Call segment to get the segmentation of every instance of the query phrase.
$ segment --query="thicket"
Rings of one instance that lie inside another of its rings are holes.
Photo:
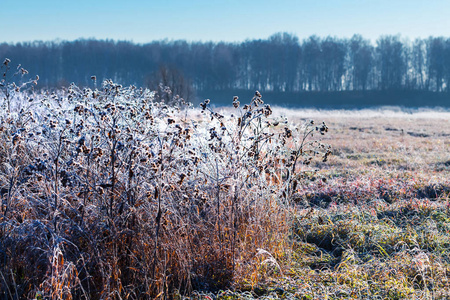
[[[20,67],[13,69],[7,58],[1,66],[0,161],[1,210],[0,219],[0,299],[30,298],[45,299],[135,299],[173,296],[175,291],[187,295],[194,290],[214,290],[231,287],[233,282],[241,280],[257,285],[260,265],[255,264],[255,257],[267,253],[276,258],[283,257],[292,227],[291,201],[299,183],[315,172],[305,167],[315,158],[326,161],[331,152],[329,147],[316,141],[314,135],[324,135],[328,130],[327,126],[309,121],[302,125],[291,124],[285,119],[272,117],[272,107],[264,103],[258,91],[247,105],[241,105],[237,96],[233,100],[233,114],[224,115],[212,109],[209,100],[202,101],[200,110],[193,109],[168,89],[160,91],[169,94],[173,106],[163,102],[166,97],[149,90],[132,86],[124,87],[106,79],[97,89],[80,88],[73,84],[57,91],[37,91],[32,89],[39,78],[23,81],[29,73]]]

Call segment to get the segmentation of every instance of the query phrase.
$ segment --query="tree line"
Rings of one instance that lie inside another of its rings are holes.
[[[357,34],[350,38],[324,37],[312,36],[300,41],[296,36],[286,33],[277,33],[266,39],[258,39],[235,43],[225,42],[189,42],[182,40],[170,41],[166,40],[140,44],[124,41],[85,39],[70,41],[39,41],[11,44],[6,43],[0,44],[0,57],[7,57],[16,63],[21,63],[32,74],[37,74],[41,77],[40,84],[46,86],[61,86],[74,82],[79,85],[92,85],[91,76],[96,75],[98,79],[111,79],[122,84],[134,84],[140,86],[150,86],[164,77],[168,84],[178,84],[191,87],[197,91],[255,90],[279,92],[300,92],[375,91],[398,90],[440,92],[450,91],[450,38],[432,37],[411,41],[393,35],[382,36],[374,43]]]

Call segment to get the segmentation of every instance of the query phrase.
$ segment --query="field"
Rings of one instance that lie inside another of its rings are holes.
[[[107,80],[99,90],[81,89],[75,86],[52,92],[16,91],[5,97],[1,114],[0,181],[2,202],[0,220],[0,299],[26,298],[47,299],[116,299],[171,298],[235,299],[248,298],[347,299],[436,299],[450,297],[450,207],[450,113],[435,111],[368,110],[352,111],[296,111],[269,107],[258,92],[252,99],[230,99],[230,108],[214,109],[208,99],[195,109],[174,96],[170,104],[158,102],[158,95],[148,90],[121,86]]]
[[[318,165],[320,175],[328,179],[326,183],[310,183],[301,191],[294,219],[291,255],[287,263],[285,274],[289,274],[284,290],[305,299],[333,298],[410,299],[440,299],[449,297],[449,242],[450,142],[450,126],[448,113],[424,112],[407,113],[385,110],[381,111],[333,112],[299,112],[298,115],[324,119],[330,128],[330,134],[323,139],[333,147],[333,155],[327,163]]]

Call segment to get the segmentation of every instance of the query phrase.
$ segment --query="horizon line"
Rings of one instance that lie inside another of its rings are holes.
[[[0,44],[5,44],[12,45],[32,43],[60,43],[82,41],[102,41],[118,43],[124,42],[136,45],[144,45],[159,42],[164,42],[169,43],[176,42],[199,43],[217,43],[237,44],[244,43],[248,41],[269,40],[270,38],[279,34],[286,34],[298,40],[298,42],[303,42],[313,37],[317,37],[320,39],[333,38],[350,40],[354,37],[358,36],[373,43],[379,39],[385,37],[397,37],[405,41],[425,40],[432,38],[450,38],[450,36],[436,35],[438,36],[431,35],[424,37],[420,37],[410,38],[409,36],[405,36],[400,33],[394,34],[381,34],[376,39],[366,38],[363,34],[355,33],[350,37],[346,36],[328,35],[323,35],[313,34],[303,38],[299,38],[298,35],[285,31],[278,31],[264,38],[247,38],[243,40],[230,41],[224,40],[195,40],[179,38],[169,38],[169,37],[151,40],[144,42],[136,42],[132,39],[99,38],[97,37],[80,37],[73,39],[69,39],[57,38],[44,40],[42,39],[15,41],[1,41]]]

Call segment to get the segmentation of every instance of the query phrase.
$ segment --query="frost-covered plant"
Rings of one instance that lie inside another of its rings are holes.
[[[281,197],[287,200],[296,187],[299,180],[305,177],[305,172],[311,170],[303,168],[311,163],[314,157],[318,157],[325,162],[331,153],[330,147],[313,139],[315,132],[323,136],[329,129],[324,122],[317,127],[312,119],[300,125],[289,123],[286,118],[271,118],[272,110],[269,104],[264,104],[261,94],[257,91],[249,104],[245,104],[241,109],[237,96],[233,100],[233,105],[237,112],[236,116],[232,115],[227,119],[219,113],[213,111],[209,106],[209,100],[204,101],[201,105],[202,109],[208,111],[211,119],[209,148],[215,153],[219,153],[218,157],[222,159],[222,168],[230,172],[227,178],[233,178],[240,183],[240,187],[249,186],[253,182],[258,184],[258,190],[276,185]]]
[[[88,294],[94,298],[128,295],[132,298],[152,297],[159,294],[169,295],[171,288],[187,292],[194,288],[212,290],[229,286],[234,276],[243,270],[246,260],[260,247],[276,255],[274,248],[288,235],[281,235],[289,227],[285,219],[289,201],[311,157],[317,156],[326,161],[330,149],[310,140],[314,132],[325,134],[327,125],[314,126],[311,122],[303,126],[295,126],[282,119],[272,118],[272,110],[257,91],[250,103],[241,108],[236,96],[233,102],[236,112],[231,115],[220,114],[212,109],[208,99],[201,104],[203,116],[196,116],[194,111],[180,99],[173,99],[180,106],[170,106],[156,100],[154,91],[132,87],[123,87],[107,79],[99,89],[82,89],[74,85],[58,91],[30,94],[32,108],[15,115],[4,113],[1,117],[15,126],[2,129],[3,139],[2,151],[8,154],[1,164],[0,185],[7,194],[6,209],[2,208],[1,249],[16,249],[13,256],[0,263],[0,270],[30,270],[38,267],[46,279],[25,275],[6,280],[9,290],[13,290],[13,283],[30,287],[20,293],[31,295],[60,295],[78,297]],[[69,283],[75,285],[68,289],[51,290]],[[70,280],[63,276],[66,267],[70,269]],[[18,92],[12,99],[24,101]],[[58,270],[56,278],[52,278],[52,269]],[[27,251],[31,247],[36,251]]]
[[[11,112],[11,100],[17,92],[18,96],[20,91],[28,88],[32,84],[36,85],[38,80],[39,80],[39,76],[36,76],[35,79],[29,79],[26,81],[22,81],[23,77],[29,73],[26,69],[23,68],[20,64],[17,66],[15,71],[11,71],[11,60],[6,57],[0,67],[0,71],[2,75],[0,82],[0,92],[3,94],[1,100],[2,100],[2,104],[1,108],[5,110],[9,113]],[[16,79],[20,79],[19,83],[16,83]]]

